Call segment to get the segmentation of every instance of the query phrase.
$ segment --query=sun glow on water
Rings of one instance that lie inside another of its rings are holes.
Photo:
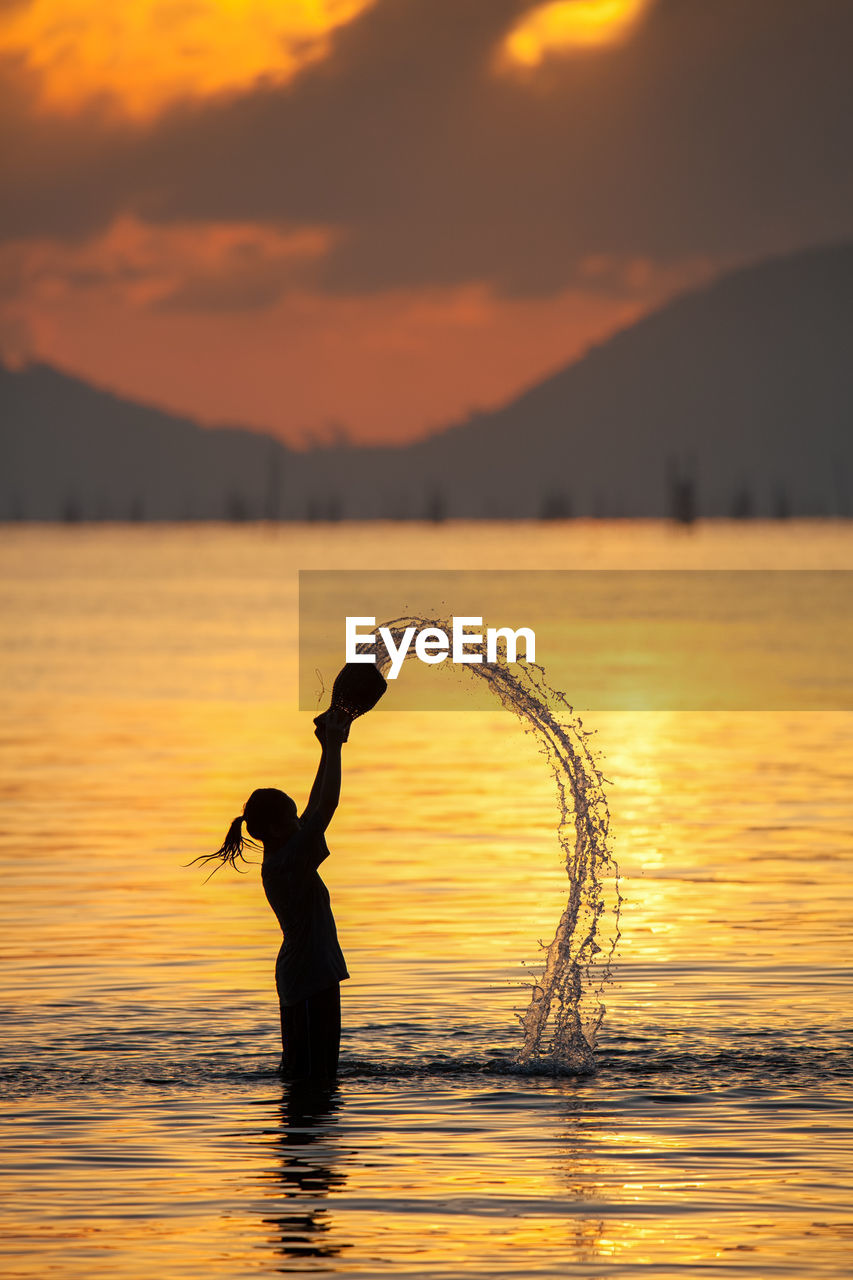
[[[297,711],[298,567],[460,567],[490,568],[853,565],[851,522],[703,522],[692,533],[648,522],[445,523],[434,528],[413,521],[392,525],[6,525],[0,545],[5,712],[0,743],[4,1035],[0,1044],[0,1129],[8,1194],[0,1201],[0,1272],[87,1280],[101,1261],[116,1280],[148,1280],[154,1255],[163,1275],[224,1280],[259,1274],[493,1276],[654,1276],[725,1269],[731,1280],[807,1280],[849,1272],[849,1039],[852,720],[850,713],[608,711],[587,717],[604,760],[626,905],[595,1076],[511,1075],[484,1067],[517,1051],[525,988],[567,896],[556,831],[553,783],[534,739],[503,711],[394,711],[392,699],[355,725],[346,751],[344,791],[324,869],[352,977],[345,985],[343,1073],[334,1096],[307,1101],[278,1082],[279,1023],[273,968],[281,933],[258,884],[258,865],[209,880],[184,862],[216,845],[253,785],[276,784],[305,797],[318,759],[310,710]]]

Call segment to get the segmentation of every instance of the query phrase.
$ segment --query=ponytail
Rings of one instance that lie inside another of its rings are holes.
[[[236,865],[237,860],[246,861],[243,855],[244,841],[242,830],[244,815],[241,814],[231,823],[223,843],[219,849],[213,853],[199,856],[186,865],[205,864],[212,861],[218,861],[218,865],[214,866],[207,878],[208,880],[222,865],[229,864],[236,870],[241,870]]]

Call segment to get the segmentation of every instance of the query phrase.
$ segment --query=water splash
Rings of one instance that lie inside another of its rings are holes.
[[[595,1041],[605,1010],[603,996],[619,936],[620,896],[617,867],[609,845],[610,816],[604,789],[604,778],[589,743],[590,736],[563,693],[549,688],[542,666],[522,661],[508,665],[501,662],[464,665],[465,676],[484,681],[498,700],[520,720],[525,732],[533,734],[556,780],[559,810],[558,837],[568,877],[568,898],[552,942],[546,948],[542,972],[531,985],[529,1005],[520,1019],[524,1040],[515,1060],[516,1068],[562,1072],[587,1071],[593,1069]],[[398,645],[407,627],[451,629],[446,620],[403,616],[384,623]],[[387,659],[379,665],[384,675],[391,661]]]

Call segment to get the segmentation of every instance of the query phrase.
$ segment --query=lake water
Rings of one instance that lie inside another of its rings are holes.
[[[343,802],[328,836],[333,855],[324,867],[348,964],[340,1086],[326,1098],[292,1092],[276,1077],[280,1035],[272,969],[280,937],[254,867],[205,877],[185,862],[216,847],[254,785],[280,785],[303,799],[316,763],[310,713],[297,708],[297,569],[853,568],[853,526],[834,522],[669,526],[578,523],[547,525],[7,526],[0,531],[3,687],[0,763],[3,949],[0,1266],[5,1277],[245,1277],[277,1273],[424,1277],[847,1276],[853,1236],[849,909],[853,836],[853,714],[846,712],[605,712],[586,718],[602,756],[622,893],[621,932],[592,1074],[512,1074],[529,983],[566,901],[553,781],[533,742],[506,711],[374,713],[355,725],[345,752]]]

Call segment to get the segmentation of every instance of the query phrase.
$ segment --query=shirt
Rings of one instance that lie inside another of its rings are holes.
[[[282,1006],[293,1005],[349,977],[345,960],[338,941],[328,890],[318,873],[317,867],[330,854],[323,832],[318,830],[316,822],[309,817],[294,835],[270,857],[265,856],[262,866],[262,882],[266,896],[281,926],[283,938],[276,965],[276,986]]]

